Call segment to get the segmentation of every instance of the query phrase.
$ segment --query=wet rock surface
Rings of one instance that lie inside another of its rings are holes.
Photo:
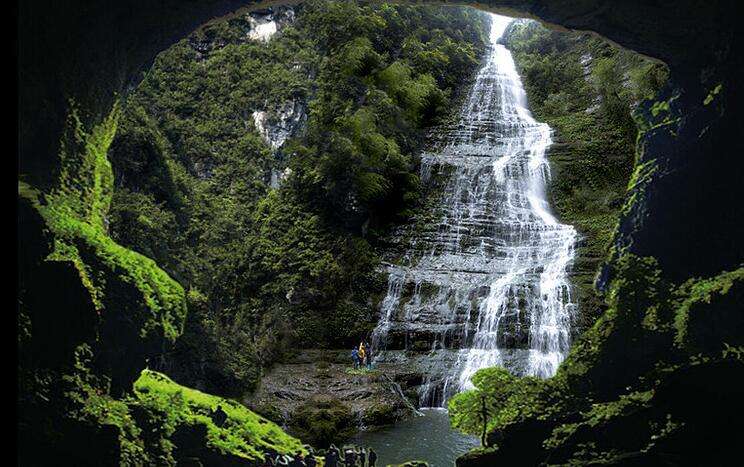
[[[376,364],[373,370],[353,370],[348,350],[311,350],[302,352],[294,361],[277,364],[263,377],[257,390],[242,399],[251,409],[284,426],[305,441],[321,445],[342,441],[360,430],[366,430],[392,424],[413,414],[417,398],[417,388],[423,381],[422,375],[413,373],[409,369],[394,362]]]
[[[522,85],[509,52],[498,41],[510,19],[493,15],[491,46],[455,125],[444,125],[431,134],[430,146],[422,156],[421,179],[446,180],[441,188],[434,190],[442,193],[431,222],[423,221],[398,233],[406,239],[397,241],[389,266],[388,291],[380,306],[380,320],[373,336],[375,345],[385,350],[381,359],[399,361],[413,351],[410,364],[428,376],[420,398],[426,406],[444,406],[451,395],[470,386],[470,378],[478,369],[501,364],[518,375],[551,376],[568,350],[570,326],[577,308],[567,276],[573,259],[576,230],[557,221],[552,214],[545,195],[545,186],[551,175],[545,154],[551,143],[551,128],[531,117]]]

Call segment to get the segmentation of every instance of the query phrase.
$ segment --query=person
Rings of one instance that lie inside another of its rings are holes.
[[[364,447],[360,448],[358,452],[359,464],[361,467],[365,467],[366,465],[366,459],[367,457],[366,450]]]
[[[354,349],[353,347],[351,354],[354,364],[354,369],[358,369],[359,367],[359,353],[356,347]]]
[[[363,342],[361,342],[359,346],[359,350],[358,352],[360,361],[363,362],[365,361],[365,347]]]
[[[305,459],[305,463],[307,467],[317,467],[317,461],[313,453],[311,451]]]
[[[377,454],[372,448],[368,448],[368,467],[376,467],[377,455]]]
[[[266,453],[264,457],[263,462],[260,467],[274,467],[275,465],[274,457],[275,455],[270,453]]]
[[[352,467],[356,465],[356,454],[352,448],[346,448],[344,452],[344,462],[346,466],[347,467]]]
[[[339,452],[335,445],[331,444],[325,458],[325,467],[337,467],[339,456]]]
[[[306,467],[302,453],[299,450],[293,457],[289,463],[289,467]]]
[[[373,355],[372,348],[369,346],[367,346],[366,353],[366,361],[367,369],[370,370],[372,369],[372,365]]]
[[[218,405],[216,409],[210,413],[210,417],[214,424],[218,427],[222,427],[228,417],[227,413],[222,409],[221,405]]]

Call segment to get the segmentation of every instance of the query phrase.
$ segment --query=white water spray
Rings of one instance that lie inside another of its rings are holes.
[[[422,405],[443,405],[454,392],[472,387],[471,378],[478,369],[501,364],[516,374],[551,377],[569,349],[571,320],[576,310],[567,273],[574,258],[575,228],[559,223],[552,214],[545,195],[545,185],[551,174],[545,154],[551,143],[551,130],[546,124],[535,121],[527,108],[526,96],[509,50],[497,43],[511,19],[492,15],[489,52],[455,126],[438,130],[439,140],[434,142],[434,150],[422,155],[422,179],[430,179],[437,171],[448,179],[442,200],[442,216],[439,224],[416,234],[408,246],[402,264],[389,266],[389,289],[381,307],[381,319],[372,339],[382,348],[403,340],[407,349],[410,341],[431,340],[431,350],[417,365],[429,376],[422,390]]]

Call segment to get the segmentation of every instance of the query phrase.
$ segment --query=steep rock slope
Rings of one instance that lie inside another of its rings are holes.
[[[548,149],[552,172],[549,197],[561,220],[576,227],[580,234],[575,263],[572,269],[580,310],[579,321],[573,329],[575,337],[592,325],[606,308],[594,284],[618,221],[624,197],[634,164],[634,148],[639,128],[632,116],[640,101],[654,96],[666,82],[668,71],[665,66],[616,47],[589,34],[559,32],[548,30],[535,21],[521,20],[512,23],[502,40],[513,54],[527,91],[530,108],[539,119],[549,124],[554,131],[554,144]]]

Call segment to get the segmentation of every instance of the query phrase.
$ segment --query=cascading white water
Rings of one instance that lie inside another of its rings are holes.
[[[472,387],[471,378],[478,369],[501,364],[517,375],[552,376],[569,348],[571,319],[576,309],[567,273],[573,259],[576,229],[559,223],[552,214],[545,197],[545,184],[551,173],[545,154],[551,142],[551,129],[545,124],[535,121],[527,108],[525,93],[509,50],[497,43],[511,19],[492,15],[489,52],[455,126],[437,130],[433,150],[422,155],[421,179],[430,180],[435,170],[447,179],[442,198],[442,216],[438,225],[414,233],[401,262],[389,265],[389,290],[381,306],[381,318],[372,338],[376,346],[389,349],[378,357],[383,360],[409,358],[406,354],[396,353],[390,347],[421,351],[421,342],[430,342],[429,350],[414,363],[428,376],[421,395],[422,405],[443,405],[454,392]]]

